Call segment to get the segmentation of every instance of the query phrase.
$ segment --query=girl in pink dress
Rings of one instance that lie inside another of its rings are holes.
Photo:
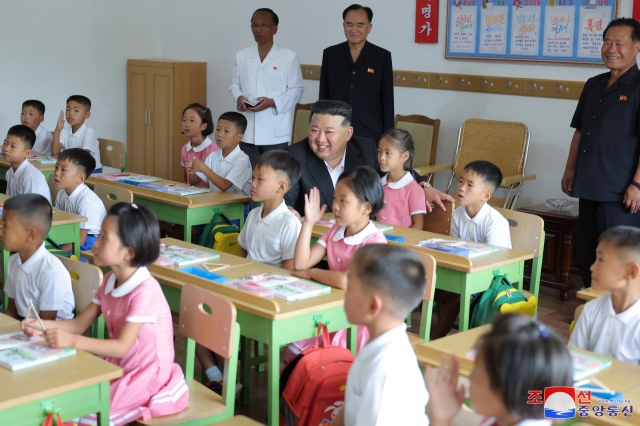
[[[186,163],[198,159],[203,161],[213,152],[218,150],[218,146],[208,136],[212,134],[215,129],[215,126],[210,109],[198,103],[194,103],[187,106],[183,112],[182,121],[182,132],[191,139],[181,148],[181,165],[184,167]],[[200,187],[208,188],[208,182],[203,181],[195,174],[188,175],[185,167],[185,181],[193,185]]]
[[[54,348],[69,347],[87,351],[100,356],[123,369],[123,376],[110,383],[111,406],[110,411],[110,423],[117,426],[138,420],[173,414],[182,411],[188,406],[189,392],[180,366],[174,363],[173,326],[170,310],[159,284],[150,274],[146,266],[155,261],[159,254],[159,230],[155,216],[148,209],[134,204],[118,203],[111,208],[103,222],[99,237],[92,249],[97,266],[111,268],[90,305],[76,318],[64,321],[47,321],[44,336],[49,344]],[[105,340],[90,338],[82,335],[100,315],[104,316],[109,338]],[[96,424],[96,415],[79,419],[79,424]],[[28,334],[34,333],[23,321],[22,329]]]

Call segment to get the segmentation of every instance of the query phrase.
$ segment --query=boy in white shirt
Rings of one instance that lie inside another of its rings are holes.
[[[239,146],[247,126],[247,120],[242,114],[235,112],[226,112],[219,117],[215,131],[216,143],[220,149],[210,154],[204,162],[196,158],[191,161],[185,162],[185,167],[189,174],[197,173],[201,180],[209,183],[210,190],[218,192],[230,192],[238,194],[250,195],[251,187],[251,167],[249,157],[241,150]]]
[[[344,308],[349,323],[367,326],[371,338],[358,354],[349,372],[346,385],[344,407],[333,420],[332,426],[370,426],[403,425],[422,426],[430,424],[425,412],[429,397],[412,347],[407,336],[405,321],[408,314],[421,302],[426,280],[425,270],[419,257],[410,250],[392,245],[373,244],[363,246],[355,253],[348,271],[348,284],[345,296]]]
[[[95,161],[91,154],[81,148],[73,148],[63,151],[58,157],[54,174],[55,187],[59,190],[55,202],[55,208],[86,217],[88,221],[80,223],[80,243],[82,252],[91,249],[101,231],[101,225],[106,215],[106,210],[102,201],[84,182],[95,168]],[[72,249],[72,244],[66,244],[62,248],[69,253]]]
[[[455,237],[506,248],[512,248],[508,221],[496,210],[489,205],[488,201],[499,187],[503,177],[499,168],[491,162],[479,160],[466,165],[459,180],[457,188],[457,195],[460,206],[455,209],[452,220],[451,235]],[[433,326],[431,332],[431,339],[436,339],[446,336],[453,326],[459,313],[460,303],[460,295],[436,289],[434,299],[444,304],[443,314]]]
[[[31,155],[31,150],[36,139],[35,132],[27,126],[23,125],[17,125],[10,128],[4,141],[2,149],[3,158],[12,166],[7,170],[6,175],[7,186],[6,195],[13,196],[23,194],[40,194],[51,203],[51,197],[49,188],[43,173],[29,162]]]
[[[607,230],[601,235],[596,252],[596,262],[591,266],[592,286],[593,290],[607,290],[608,294],[587,302],[577,320],[568,345],[635,364],[640,364],[640,229],[633,227],[619,226]]]
[[[7,281],[4,288],[9,300],[5,314],[21,320],[26,316],[30,299],[43,320],[69,319],[73,317],[74,301],[69,273],[57,257],[46,251],[44,240],[49,232],[52,222],[52,209],[50,203],[39,194],[25,194],[12,197],[5,202],[2,216],[4,223],[2,242],[4,249],[14,253],[9,260],[7,270]]]
[[[29,127],[36,133],[36,140],[32,149],[35,152],[48,155],[51,153],[52,133],[41,125],[44,119],[45,106],[41,101],[35,100],[27,100],[22,104],[21,124]]]
[[[60,152],[72,148],[81,148],[90,153],[96,161],[96,172],[101,172],[102,166],[100,159],[99,143],[96,137],[93,129],[85,124],[85,120],[90,117],[91,102],[87,97],[80,95],[74,95],[67,98],[66,116],[66,120],[71,127],[64,127],[65,119],[65,114],[61,111],[53,137],[51,148],[51,155],[58,156]]]

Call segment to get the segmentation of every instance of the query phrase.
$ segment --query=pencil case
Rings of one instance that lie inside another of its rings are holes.
[[[394,241],[394,242],[403,243],[405,240],[403,236],[399,236],[385,233],[386,234],[383,234],[387,240]]]
[[[224,276],[193,266],[186,266],[184,267],[178,268],[178,271],[184,272],[195,276],[216,282],[222,284],[226,282],[227,278]]]

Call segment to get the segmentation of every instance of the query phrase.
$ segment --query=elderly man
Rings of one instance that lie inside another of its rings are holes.
[[[601,50],[603,61],[611,71],[591,78],[586,82],[570,126],[576,129],[572,140],[565,171],[561,182],[563,191],[568,195],[579,198],[579,232],[581,272],[584,285],[589,288],[591,282],[590,266],[596,261],[596,249],[600,234],[608,228],[621,225],[640,227],[640,217],[637,213],[640,206],[640,172],[638,160],[640,153],[639,137],[640,91],[640,75],[636,61],[636,56],[640,50],[640,24],[633,19],[621,18],[610,22],[603,34],[604,43]]]
[[[377,159],[377,145],[372,139],[353,136],[353,127],[351,127],[352,110],[350,106],[343,102],[322,100],[317,102],[312,106],[308,137],[301,141],[286,148],[302,164],[302,174],[298,183],[292,183],[291,188],[285,196],[285,201],[288,206],[299,214],[304,214],[304,194],[308,194],[312,188],[317,187],[320,192],[320,204],[327,204],[327,211],[331,211],[336,183],[340,175],[344,170],[363,165],[370,167],[381,173]],[[420,183],[424,188],[427,202],[426,207],[428,211],[432,210],[431,204],[437,205],[444,209],[443,200],[454,202],[453,198],[431,187],[428,183],[424,181]]]

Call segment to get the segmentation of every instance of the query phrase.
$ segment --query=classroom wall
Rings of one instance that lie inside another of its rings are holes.
[[[341,12],[351,1],[326,0],[321,2],[278,0],[230,2],[191,0],[188,7],[176,0],[163,0],[161,32],[163,58],[208,61],[208,104],[215,116],[236,107],[228,92],[235,58],[235,52],[254,43],[249,25],[252,12],[259,7],[271,7],[279,15],[280,23],[275,42],[299,53],[301,63],[320,64],[324,47],[344,41]],[[539,203],[550,197],[564,197],[560,184],[573,131],[569,126],[577,101],[497,95],[395,87],[395,110],[401,114],[421,114],[442,120],[437,157],[438,163],[451,163],[454,155],[458,129],[464,120],[471,117],[525,122],[530,130],[532,139],[526,172],[538,174],[537,180],[525,184],[518,206]],[[602,67],[540,65],[451,60],[445,59],[446,0],[440,0],[439,44],[414,44],[415,0],[367,0],[366,4],[374,10],[373,27],[369,41],[392,51],[394,69],[503,76],[514,76],[583,81],[606,70]],[[317,100],[318,82],[306,80],[303,103]],[[631,16],[631,0],[619,0],[621,16]],[[449,176],[439,172],[435,184],[442,190]]]
[[[86,123],[95,129],[97,137],[126,141],[126,59],[134,57],[160,57],[160,29],[161,3],[153,0],[111,0],[107,2],[70,0],[22,0],[3,2],[0,17],[0,110],[0,131],[4,133],[11,125],[19,124],[22,101],[34,98],[45,102],[46,110],[44,126],[52,131],[55,127],[59,112],[66,107],[66,99],[73,94],[83,94],[92,100],[92,115]]]

